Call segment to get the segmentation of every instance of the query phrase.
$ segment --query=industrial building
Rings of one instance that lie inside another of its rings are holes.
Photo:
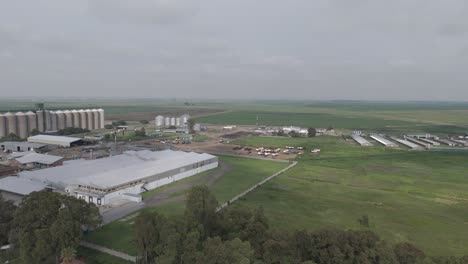
[[[360,135],[356,134],[352,134],[351,136],[356,142],[362,146],[371,146],[374,145],[365,139]]]
[[[46,144],[45,144],[26,142],[4,141],[6,142],[0,142],[0,150],[4,152],[22,152],[31,151],[33,150],[41,152],[48,148]]]
[[[51,132],[64,129],[70,127],[87,129],[91,130],[104,128],[104,109],[71,110],[73,111],[68,110],[62,111],[63,110],[54,111],[41,109],[41,110],[13,113],[9,112],[2,114],[0,112],[0,138],[4,137],[10,134],[14,134],[24,139],[31,135],[32,130],[36,130],[40,132]]]
[[[27,138],[28,142],[32,143],[36,143],[48,145],[53,145],[63,147],[69,147],[82,145],[83,141],[81,138],[63,136],[41,135],[35,135],[37,136],[32,136]]]
[[[30,194],[34,192],[50,189],[47,185],[39,182],[21,178],[14,176],[11,176],[0,179],[0,193],[4,199],[12,201],[16,204],[19,204],[24,196]]]
[[[188,120],[191,118],[189,114],[184,114],[179,117],[171,116],[167,116],[165,117],[161,115],[156,116],[155,119],[155,124],[157,128],[174,126],[177,127],[186,127],[187,125]]]
[[[422,149],[424,148],[419,145],[414,143],[407,140],[394,137],[390,137],[391,139],[395,141],[412,149],[413,150],[424,150]]]
[[[373,139],[387,147],[398,147],[398,145],[388,140],[382,136],[376,135],[372,135],[369,137],[373,138]]]
[[[207,154],[167,150],[157,152],[145,151],[128,151],[123,154],[95,160],[75,160],[64,162],[63,166],[33,171],[24,171],[19,174],[20,178],[39,182],[65,193],[98,205],[110,204],[115,199],[121,199],[133,201],[141,201],[140,193],[183,179],[218,166],[218,157]]]
[[[62,165],[64,158],[60,156],[49,155],[41,154],[33,152],[29,152],[22,156],[12,160],[11,164],[18,166],[22,169],[28,170],[35,169],[40,169],[53,167]]]

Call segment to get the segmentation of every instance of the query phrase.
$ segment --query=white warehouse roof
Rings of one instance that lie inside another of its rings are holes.
[[[81,185],[104,189],[112,188],[176,169],[192,164],[217,157],[207,154],[190,153],[186,152],[167,150],[155,152],[145,150],[143,151],[128,151],[121,155],[114,156],[95,160],[84,160],[68,161],[62,166],[40,170],[32,171],[25,171],[20,173],[20,177],[42,182],[63,189],[68,186],[75,185]]]
[[[16,159],[19,163],[24,164],[33,163],[37,163],[49,165],[53,164],[58,161],[64,158],[60,156],[48,155],[47,155],[35,153],[29,153],[17,159]]]
[[[41,135],[40,135],[38,135],[34,136],[28,137],[28,142],[40,143],[45,144],[56,145],[65,146],[69,146],[74,142],[80,141],[82,139],[80,138],[61,136]]]
[[[40,191],[48,187],[47,186],[47,185],[39,182],[20,178],[11,176],[4,178],[0,179],[0,191],[6,191],[12,193],[23,195],[27,195],[31,193],[36,191]]]

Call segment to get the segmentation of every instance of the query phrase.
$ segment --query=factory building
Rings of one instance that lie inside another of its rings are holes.
[[[110,204],[115,199],[135,201],[141,201],[141,193],[194,175],[218,166],[218,158],[212,155],[178,151],[166,150],[157,152],[145,151],[128,151],[123,154],[95,160],[74,160],[65,162],[63,166],[33,171],[23,171],[18,175],[21,179],[39,182],[64,193],[98,205]]]
[[[172,116],[167,116],[165,117],[161,115],[156,116],[155,119],[155,124],[157,128],[168,127],[172,126],[179,127],[187,127],[187,123],[190,118],[190,115],[186,114],[185,114],[178,117]]]
[[[40,132],[51,132],[71,127],[87,129],[91,130],[104,128],[104,109],[89,109],[87,110],[66,110],[64,111],[60,110],[56,111],[42,110],[14,113],[8,112],[4,114],[0,113],[0,138],[8,136],[10,134],[14,134],[24,139],[31,135],[32,130],[37,130]]]

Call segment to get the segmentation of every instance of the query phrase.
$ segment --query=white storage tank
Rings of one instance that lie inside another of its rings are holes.
[[[26,115],[22,112],[18,112],[14,115],[16,115],[17,125],[17,134],[20,138],[24,139],[28,137],[28,121]]]
[[[50,126],[48,127],[48,131],[57,131],[58,129],[57,115],[56,112],[52,111],[49,111],[48,114],[50,122]],[[47,113],[46,114],[47,116]]]
[[[103,109],[98,109],[100,121],[99,124],[100,124],[100,128],[103,129],[105,128],[105,124],[104,111]]]
[[[190,115],[186,114],[185,114],[180,117],[181,119],[181,125],[183,125],[187,124],[188,120],[189,118],[190,120]]]
[[[55,112],[55,113],[57,117],[57,130],[61,130],[65,129],[66,125],[65,119],[65,115],[63,111],[59,110]]]
[[[31,135],[31,133],[33,130],[38,128],[37,123],[36,114],[31,111],[27,112],[26,114],[28,122],[28,135]]]
[[[170,121],[170,125],[173,126],[177,125],[176,124],[176,118],[175,117],[171,117]]]
[[[45,120],[45,115],[43,110],[38,110],[36,111],[37,121],[37,127],[39,131],[40,132],[44,132],[46,131]]]
[[[7,132],[6,119],[4,115],[2,114],[0,114],[0,138],[7,136]]]
[[[164,125],[164,117],[160,115],[158,115],[155,119],[155,123],[156,127],[160,127]]]
[[[176,119],[176,126],[179,126],[177,127],[181,126],[181,119],[182,118],[178,117]]]
[[[164,121],[164,125],[167,127],[170,126],[170,117],[165,117]]]
[[[87,116],[86,112],[82,109],[78,111],[80,116],[80,127],[83,129],[87,129]]]
[[[68,128],[73,127],[73,115],[71,111],[67,110],[66,110],[63,112],[65,116],[65,127]]]
[[[93,130],[94,128],[94,117],[93,113],[90,109],[86,109],[88,110],[85,110],[87,118],[87,129],[89,130]]]
[[[99,129],[101,127],[100,124],[100,114],[98,110],[97,109],[93,109],[92,112],[93,112],[94,124],[93,123],[94,129]]]
[[[71,112],[73,116],[73,127],[75,128],[79,128],[81,127],[80,118],[80,113],[76,110],[72,110]]]
[[[17,134],[17,125],[16,116],[10,112],[7,112],[4,116],[6,119],[7,131],[7,135],[12,134],[18,135]]]

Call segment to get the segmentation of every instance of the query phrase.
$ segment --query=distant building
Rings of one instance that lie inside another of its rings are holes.
[[[44,190],[52,190],[46,184],[34,181],[13,176],[0,179],[0,193],[4,199],[12,201],[16,204],[19,204],[24,196],[31,194],[32,192],[36,192]]]
[[[12,164],[21,167],[21,169],[25,169],[29,170],[34,169],[39,169],[53,167],[62,165],[63,163],[64,158],[59,156],[40,154],[32,152],[20,157],[12,160]]]
[[[0,142],[0,147],[1,151],[6,152],[23,152],[30,151],[34,150],[39,152],[47,148],[46,144],[27,142],[26,142],[4,141],[6,142]]]
[[[59,146],[64,147],[69,147],[81,145],[83,144],[83,140],[80,138],[62,136],[40,135],[35,135],[37,136],[32,136],[28,138],[28,142],[35,143],[36,143]]]
[[[185,114],[178,117],[176,116],[165,116],[159,115],[155,117],[155,124],[156,128],[160,128],[164,127],[167,128],[171,126],[174,126],[179,128],[182,127],[187,127],[187,123],[190,118],[190,115],[186,114]]]

